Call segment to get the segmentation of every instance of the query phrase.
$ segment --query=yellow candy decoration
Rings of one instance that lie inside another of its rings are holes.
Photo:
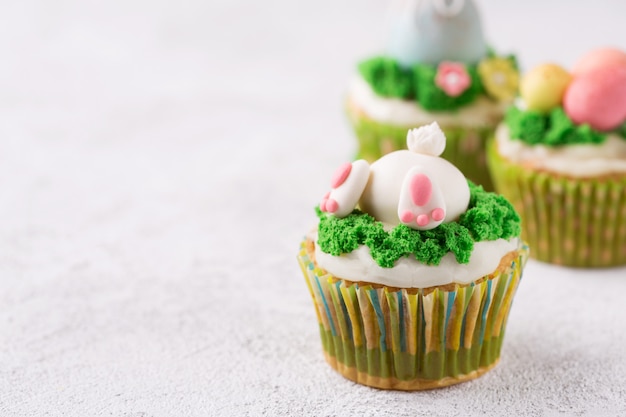
[[[525,74],[521,81],[520,88],[520,94],[528,109],[541,112],[546,113],[559,106],[562,102],[565,91],[572,80],[570,73],[559,65],[549,63],[540,65]]]
[[[486,92],[492,97],[499,101],[507,102],[513,100],[518,90],[519,78],[518,72],[513,63],[510,59],[496,57],[484,59],[478,64],[478,72]]]

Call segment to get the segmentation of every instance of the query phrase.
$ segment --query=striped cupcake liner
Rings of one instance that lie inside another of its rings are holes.
[[[522,236],[533,250],[531,256],[539,260],[559,265],[578,267],[608,267],[626,264],[626,174],[619,177],[585,178],[570,178],[551,173],[530,170],[509,161],[498,154],[495,142],[489,142],[488,158],[496,189],[512,203],[522,218]]]
[[[494,189],[486,164],[485,147],[486,140],[494,134],[494,127],[471,128],[467,127],[440,126],[446,136],[446,147],[442,157],[449,161],[462,171],[464,175],[475,183],[482,185],[488,192]],[[401,126],[377,122],[354,110],[348,108],[348,115],[359,143],[357,159],[361,158],[372,162],[384,155],[397,150],[406,149],[406,141],[407,131],[418,126]]]
[[[328,363],[345,377],[358,383],[384,389],[417,390],[441,387],[473,379],[495,366],[499,360],[507,319],[528,253],[528,246],[522,245],[510,266],[501,271],[465,286],[451,285],[426,289],[401,289],[359,284],[336,278],[316,266],[309,257],[303,241],[298,258],[316,309],[324,352]]]

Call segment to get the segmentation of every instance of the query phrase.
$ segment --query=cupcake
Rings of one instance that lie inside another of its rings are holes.
[[[492,187],[485,163],[485,142],[502,119],[506,108],[516,95],[518,83],[517,65],[513,56],[497,56],[485,42],[478,11],[472,0],[443,1],[439,0],[407,0],[392,23],[391,36],[384,54],[366,59],[358,64],[356,73],[350,83],[347,98],[347,113],[359,142],[358,157],[371,162],[392,151],[405,149],[406,130],[437,120],[447,137],[447,147],[442,157],[453,163],[471,180],[489,191]]]
[[[372,163],[360,160],[342,165],[333,176],[330,192],[325,195],[317,209],[320,224],[303,239],[298,258],[316,309],[323,349],[327,362],[344,377],[361,384],[384,389],[418,390],[442,387],[474,379],[498,364],[508,316],[527,256],[528,248],[520,238],[520,218],[506,199],[468,181],[454,165],[440,157],[445,147],[445,135],[435,123],[408,132],[408,149],[393,152]]]
[[[569,71],[556,64],[542,64],[524,75],[520,88],[520,99],[507,112],[493,142],[489,144],[488,160],[496,188],[514,204],[522,219],[522,236],[533,249],[532,256],[539,260],[560,265],[579,267],[605,267],[626,264],[626,53],[616,49],[604,48],[593,51],[585,56]]]

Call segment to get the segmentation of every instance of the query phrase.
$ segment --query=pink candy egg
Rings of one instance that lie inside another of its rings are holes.
[[[587,123],[593,128],[600,131],[606,131],[614,129],[624,122],[626,118],[626,65],[619,64],[611,66],[597,68],[592,71],[585,72],[576,76],[571,83],[565,93],[563,104],[564,110],[573,121],[578,124]]]
[[[575,76],[582,75],[589,72],[592,72],[599,68],[602,68],[618,66],[626,66],[626,53],[618,49],[612,48],[600,48],[592,51],[583,56],[576,64],[573,68],[572,73]]]

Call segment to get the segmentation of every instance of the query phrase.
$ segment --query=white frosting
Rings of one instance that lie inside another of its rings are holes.
[[[316,242],[315,249],[316,264],[336,277],[349,280],[380,284],[392,287],[409,288],[424,288],[454,283],[461,284],[467,284],[475,280],[492,273],[496,270],[502,258],[508,253],[518,248],[520,239],[514,238],[508,241],[503,239],[492,241],[476,242],[468,264],[459,264],[452,253],[445,254],[438,266],[426,265],[414,259],[404,258],[397,261],[393,268],[382,268],[373,260],[368,247],[364,245],[349,253],[335,256],[322,252]],[[317,234],[313,240],[317,242]]]
[[[442,158],[413,152],[406,150],[399,150],[384,156],[370,165],[370,178],[359,203],[361,209],[379,221],[393,225],[397,225],[399,221],[398,214],[398,206],[404,178],[413,167],[420,166],[428,170],[429,175],[440,188],[445,202],[446,214],[443,222],[449,222],[454,220],[467,210],[470,196],[470,192],[465,177],[454,165]]]
[[[626,174],[626,140],[615,134],[609,134],[604,142],[600,144],[591,144],[569,145],[554,147],[542,145],[530,145],[520,140],[510,138],[508,127],[503,123],[497,129],[496,136],[498,151],[501,155],[512,162],[535,169],[544,170],[577,178],[601,176],[611,174]]]
[[[412,100],[405,100],[378,96],[360,75],[356,75],[349,84],[349,101],[370,118],[380,122],[404,126],[417,126],[430,123],[435,119],[442,126],[450,125],[454,126],[475,127],[493,126],[501,120],[507,104],[493,101],[483,96],[477,97],[475,101],[454,111],[447,111],[429,112],[422,108],[419,104]]]
[[[445,149],[446,143],[446,138],[439,126],[437,122],[433,122],[433,123],[409,130],[407,134],[407,146],[410,151],[435,156],[440,156]]]

